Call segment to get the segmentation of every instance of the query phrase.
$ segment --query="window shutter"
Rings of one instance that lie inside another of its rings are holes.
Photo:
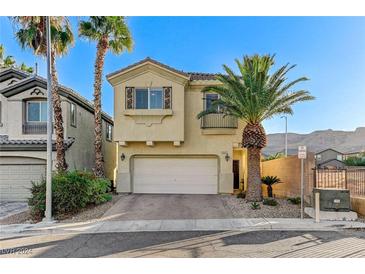
[[[164,109],[171,109],[172,101],[172,87],[163,87],[164,95]]]
[[[134,107],[134,92],[135,88],[133,87],[126,87],[126,109],[133,109]]]

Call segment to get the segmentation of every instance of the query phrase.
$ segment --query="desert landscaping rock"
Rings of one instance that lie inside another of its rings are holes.
[[[260,209],[255,210],[251,209],[251,203],[249,203],[244,199],[238,198],[234,195],[221,195],[222,202],[232,213],[235,218],[300,218],[300,205],[296,205],[292,204],[285,199],[275,199],[279,202],[277,206],[272,206],[264,205],[260,201]]]

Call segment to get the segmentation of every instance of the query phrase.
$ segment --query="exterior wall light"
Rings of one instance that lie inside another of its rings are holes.
[[[121,161],[124,161],[126,157],[124,153],[122,153],[121,156]]]
[[[225,158],[226,161],[228,162],[230,159],[230,157],[228,153],[226,153]]]

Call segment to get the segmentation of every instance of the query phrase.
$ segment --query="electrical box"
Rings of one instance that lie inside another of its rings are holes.
[[[341,211],[346,212],[350,211],[350,194],[349,190],[343,189],[329,189],[317,188],[313,189],[313,200],[316,192],[320,194],[320,210],[323,211]]]

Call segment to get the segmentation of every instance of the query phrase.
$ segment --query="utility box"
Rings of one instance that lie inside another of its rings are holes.
[[[330,189],[316,188],[314,189],[313,190],[313,205],[314,203],[314,199],[315,193],[319,193],[320,195],[320,210],[323,211],[339,211],[346,212],[350,211],[350,194],[349,190],[343,189]]]

